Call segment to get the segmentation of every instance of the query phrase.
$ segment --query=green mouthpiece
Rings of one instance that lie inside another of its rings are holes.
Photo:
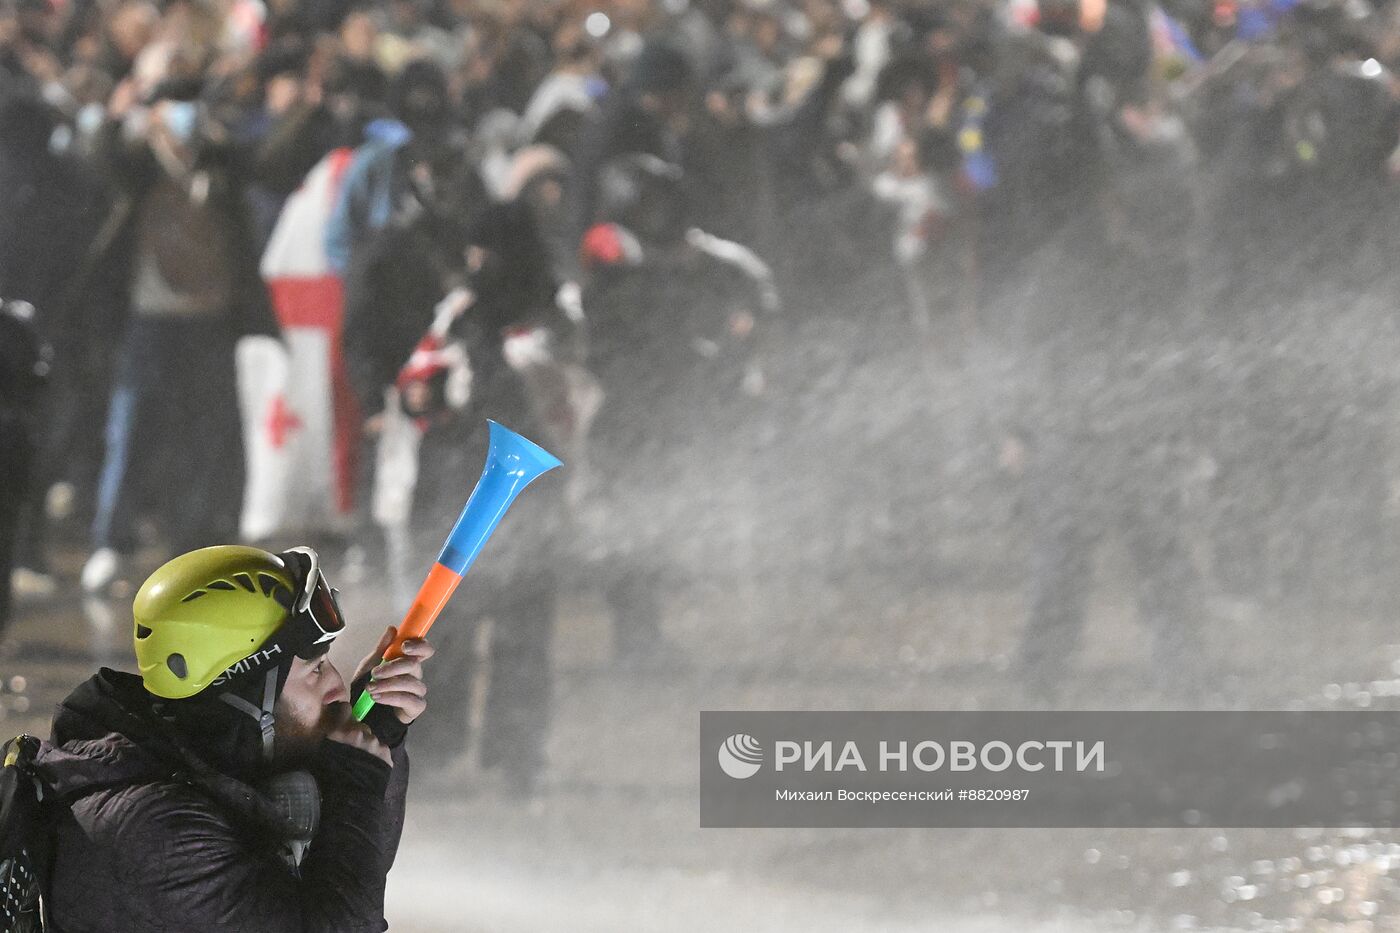
[[[357,721],[363,721],[375,704],[371,695],[365,689],[356,700],[352,708],[352,712],[353,718]]]

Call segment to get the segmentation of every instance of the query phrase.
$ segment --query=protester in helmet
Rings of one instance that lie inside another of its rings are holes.
[[[380,715],[374,731],[348,716],[350,692],[326,654],[345,623],[311,549],[300,548],[277,555],[251,547],[221,546],[185,553],[159,568],[141,587],[134,602],[134,644],[140,675],[103,669],[59,705],[51,742],[38,755],[38,775],[58,807],[47,900],[54,928],[70,933],[87,930],[383,931],[383,888],[401,833],[408,768],[402,733],[426,708],[421,664],[433,651],[424,641],[406,641],[404,658],[379,666],[369,687]],[[392,627],[356,673],[357,689],[394,635]]]

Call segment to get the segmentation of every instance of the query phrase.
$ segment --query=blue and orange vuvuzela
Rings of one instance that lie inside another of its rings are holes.
[[[518,494],[537,477],[563,464],[558,458],[529,440],[494,421],[489,421],[489,448],[485,467],[463,510],[398,629],[397,635],[382,657],[384,662],[401,657],[403,641],[424,637]],[[353,714],[356,720],[363,720],[375,704],[367,689],[354,701]]]

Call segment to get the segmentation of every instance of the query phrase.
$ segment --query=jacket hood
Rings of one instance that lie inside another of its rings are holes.
[[[59,704],[53,723],[51,739],[42,749],[36,765],[47,786],[62,796],[72,798],[103,788],[166,779],[183,767],[179,751],[159,731],[138,676],[105,668],[81,685]]]
[[[215,769],[189,748],[153,711],[150,699],[137,675],[104,668],[73,691],[59,706],[53,724],[51,741],[43,744],[34,764],[38,776],[49,794],[68,802],[103,789],[167,781],[187,784],[208,794],[235,820],[254,830],[282,834],[288,832],[287,815],[277,803],[241,779]]]

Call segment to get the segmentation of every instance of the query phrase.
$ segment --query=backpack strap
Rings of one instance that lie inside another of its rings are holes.
[[[36,933],[43,930],[44,897],[53,845],[50,806],[44,803],[45,790],[34,769],[34,761],[42,744],[33,735],[21,734],[4,743],[0,770],[0,930],[4,933]]]

